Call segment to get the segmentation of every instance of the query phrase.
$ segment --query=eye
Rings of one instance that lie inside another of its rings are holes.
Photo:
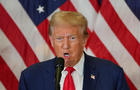
[[[73,40],[77,39],[76,38],[76,36],[72,36],[68,39]]]
[[[62,41],[64,39],[61,37],[56,37],[57,42],[58,41]]]

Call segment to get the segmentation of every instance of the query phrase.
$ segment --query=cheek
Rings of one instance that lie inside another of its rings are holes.
[[[84,44],[81,42],[79,42],[72,45],[72,47],[73,53],[78,54],[78,55],[82,53],[80,52],[83,52]]]
[[[79,40],[78,45],[77,46],[82,49],[83,48],[85,47],[85,41],[83,40]]]
[[[54,50],[57,56],[61,56],[60,55],[62,52],[62,45],[59,43],[55,43],[54,41],[53,46]]]
[[[56,42],[53,38],[52,44],[53,48],[57,48],[61,46],[61,43]]]
[[[56,50],[54,51],[59,51],[60,48],[61,50],[61,45],[56,43],[54,43],[53,48]]]

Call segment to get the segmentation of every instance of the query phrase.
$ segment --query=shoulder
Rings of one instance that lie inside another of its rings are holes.
[[[46,61],[37,63],[30,66],[24,70],[23,69],[22,73],[29,74],[36,74],[44,72],[48,72],[53,69],[54,69],[54,64],[56,59],[54,58],[52,59],[50,59]]]
[[[56,59],[54,58],[55,59],[46,60],[48,61],[41,62],[34,64],[22,71],[20,78],[19,87],[20,88],[24,90],[26,90],[22,88],[26,88],[32,90],[40,90],[38,89],[44,90],[45,87],[47,88],[52,87],[54,86],[52,86],[54,82],[53,81],[55,73],[55,69],[54,64]],[[43,86],[45,85],[49,85],[50,86]]]
[[[118,65],[109,60],[99,58],[90,56],[88,55],[86,55],[86,62],[92,67],[96,67],[96,71],[97,70],[100,72],[112,72],[110,73],[115,72],[113,73],[118,72],[123,72],[122,68]]]

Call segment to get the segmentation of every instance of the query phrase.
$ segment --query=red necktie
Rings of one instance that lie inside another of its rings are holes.
[[[75,88],[72,76],[71,77],[71,73],[75,70],[73,67],[66,67],[68,68],[64,69],[68,71],[68,73],[64,81],[64,83],[63,90],[75,90]]]

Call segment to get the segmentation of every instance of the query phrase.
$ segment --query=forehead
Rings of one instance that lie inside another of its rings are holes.
[[[81,34],[80,29],[80,27],[76,26],[55,26],[53,29],[53,34],[51,35],[77,35]]]

